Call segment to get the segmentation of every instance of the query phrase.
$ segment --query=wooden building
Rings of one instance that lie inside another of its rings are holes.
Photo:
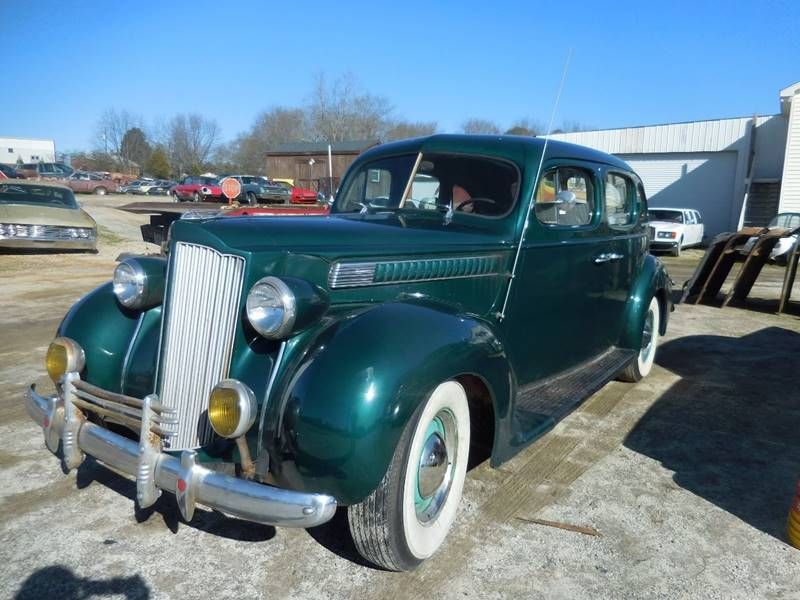
[[[329,174],[328,159],[328,142],[293,142],[280,145],[265,153],[266,163],[266,175],[272,179],[292,180],[295,185],[329,194],[328,183]],[[347,169],[359,154],[379,144],[379,140],[356,140],[354,141],[335,142],[331,144],[333,187],[335,189]]]

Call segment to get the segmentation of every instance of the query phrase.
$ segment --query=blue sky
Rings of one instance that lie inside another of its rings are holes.
[[[547,122],[564,60],[570,46],[574,54],[556,120],[574,120],[598,128],[774,113],[778,111],[778,90],[800,79],[800,1],[727,2],[468,2],[250,2],[48,1],[22,3],[2,0],[0,4],[0,39],[5,52],[3,92],[0,96],[0,136],[54,138],[59,151],[89,147],[96,121],[105,108],[127,109],[152,122],[180,112],[197,112],[217,120],[227,140],[248,127],[259,111],[274,105],[299,105],[306,102],[315,73],[339,74],[351,71],[367,91],[389,97],[397,116],[412,120],[436,120],[443,131],[456,131],[463,120],[473,116],[495,120],[504,127],[520,116]]]

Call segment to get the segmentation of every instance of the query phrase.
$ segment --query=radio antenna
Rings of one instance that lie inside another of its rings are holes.
[[[524,223],[515,255],[512,270],[501,311],[498,314],[498,320],[502,321],[505,317],[512,286],[515,278],[521,252],[525,237],[529,224],[531,212],[535,198],[548,145],[550,136],[553,130],[554,122],[558,107],[570,64],[572,53],[572,47],[568,51],[551,114],[540,159],[538,165],[534,182],[534,187],[527,205]]]

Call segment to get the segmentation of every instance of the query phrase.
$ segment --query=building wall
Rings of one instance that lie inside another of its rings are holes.
[[[779,212],[800,212],[800,95],[795,95],[792,99],[788,118],[787,137],[779,204]]]
[[[55,162],[55,145],[52,140],[30,139],[4,137],[0,137],[0,162],[13,165],[20,160],[24,163],[39,162]]]
[[[620,157],[642,167],[643,181],[655,206],[675,205],[700,210],[705,216],[708,236],[737,228],[745,192],[751,153],[755,151],[755,160],[752,165],[754,180],[779,178],[783,168],[783,149],[786,143],[786,119],[780,115],[753,118],[749,117],[594,131],[556,134],[551,138],[591,147]]]
[[[327,152],[313,155],[267,155],[266,160],[266,174],[268,178],[293,179],[298,185],[302,183],[308,185],[321,179],[327,179],[329,175]],[[338,181],[358,155],[352,154],[332,154],[333,178]],[[314,159],[314,165],[309,165],[310,159]]]

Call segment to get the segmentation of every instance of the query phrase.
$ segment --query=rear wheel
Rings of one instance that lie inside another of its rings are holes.
[[[646,314],[642,334],[641,347],[637,358],[628,365],[619,375],[619,379],[630,382],[638,382],[649,374],[652,369],[659,339],[660,323],[661,319],[660,312],[660,305],[658,299],[654,297],[651,301]]]
[[[203,201],[203,197],[201,193],[196,191],[192,195],[192,202],[198,203]]]
[[[390,570],[401,571],[413,569],[436,552],[443,542],[455,518],[462,494],[470,445],[470,421],[467,397],[463,387],[457,381],[446,381],[437,387],[408,423],[401,437],[388,470],[377,489],[362,502],[348,508],[348,519],[352,536],[361,555],[372,563]]]

